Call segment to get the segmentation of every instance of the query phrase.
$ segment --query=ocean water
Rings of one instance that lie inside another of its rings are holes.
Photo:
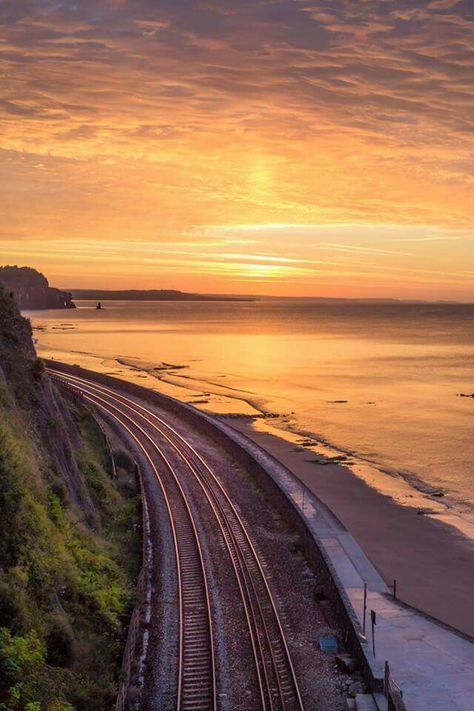
[[[129,366],[153,375],[163,390],[211,411],[232,413],[276,415],[277,426],[313,435],[317,438],[429,491],[440,490],[463,511],[474,511],[474,398],[459,396],[474,393],[474,305],[330,303],[307,300],[266,300],[250,302],[105,302],[103,311],[97,311],[91,303],[79,302],[77,311],[30,312],[40,353],[94,367],[94,361],[109,372]]]

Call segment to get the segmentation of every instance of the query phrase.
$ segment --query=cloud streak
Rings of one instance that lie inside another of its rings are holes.
[[[83,0],[79,3],[44,0],[0,0],[0,72],[2,76],[0,159],[4,240],[81,242],[162,243],[188,235],[197,246],[206,226],[285,224],[283,241],[289,246],[298,235],[310,244],[296,258],[313,260],[311,225],[352,224],[352,238],[339,249],[356,258],[358,253],[389,258],[397,248],[384,239],[434,241],[438,238],[415,234],[418,225],[458,231],[472,227],[472,159],[474,151],[473,47],[474,20],[470,0],[423,0],[415,6],[407,0],[218,0]],[[360,244],[357,224],[378,230],[377,243]],[[381,224],[408,230],[391,237]],[[256,229],[260,239],[266,240],[266,230]]]

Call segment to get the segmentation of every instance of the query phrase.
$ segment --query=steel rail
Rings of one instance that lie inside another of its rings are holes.
[[[177,711],[195,710],[208,711],[217,709],[215,652],[212,628],[212,618],[210,598],[201,545],[193,516],[178,476],[166,455],[143,428],[128,415],[112,404],[101,398],[73,385],[87,401],[103,410],[126,430],[144,454],[158,481],[165,501],[173,536],[177,571],[179,610],[179,651],[178,658]],[[145,438],[158,453],[165,463],[175,482],[188,517],[198,554],[190,561],[189,539],[182,544],[187,532],[183,530],[183,519],[177,518],[169,493],[158,470],[146,449],[131,429],[123,422],[122,418],[128,420]],[[186,589],[186,577],[194,587],[196,583],[196,558],[200,568],[204,590],[208,631],[208,642],[211,670],[207,683],[211,689],[210,698],[205,689],[207,681],[203,679],[202,642],[202,626],[196,629],[196,610],[186,626],[186,608],[190,606],[195,607],[202,607],[192,590]],[[62,378],[61,384],[72,385]]]
[[[187,464],[203,490],[217,518],[235,569],[244,605],[251,608],[247,618],[251,635],[256,637],[256,642],[252,642],[259,680],[263,708],[275,708],[273,697],[278,686],[279,707],[286,709],[303,709],[302,701],[286,639],[279,617],[276,604],[257,553],[244,523],[222,485],[207,463],[185,438],[155,413],[136,401],[97,383],[71,375],[59,373],[59,377],[81,388],[89,388],[119,402],[144,420],[167,441],[180,455]],[[271,683],[263,646],[267,646],[276,684]],[[264,608],[263,599],[265,595],[271,607],[271,616]],[[269,626],[276,623],[277,639]],[[192,455],[196,458],[204,472],[193,462]],[[262,675],[265,679],[265,694],[263,690]],[[258,659],[256,653],[257,646],[259,652]],[[242,585],[239,579],[242,575]]]
[[[259,658],[256,648],[255,635],[252,624],[251,616],[251,612],[247,598],[245,587],[242,582],[239,572],[239,563],[235,552],[229,545],[226,535],[222,530],[219,514],[212,500],[208,500],[220,529],[223,534],[224,543],[227,548],[232,565],[236,574],[236,578],[243,604],[244,612],[249,630],[251,645],[256,667],[259,690],[263,710],[267,709],[266,698],[264,687],[261,677],[261,671],[259,665]],[[88,393],[87,387],[94,392],[94,384],[72,376],[74,380],[73,387],[82,393]],[[62,377],[59,379],[62,384],[66,383],[71,384],[67,377]],[[107,396],[120,402],[110,390]],[[102,392],[101,388],[96,389]],[[99,397],[95,395],[92,397]],[[102,400],[102,398],[97,399]]]

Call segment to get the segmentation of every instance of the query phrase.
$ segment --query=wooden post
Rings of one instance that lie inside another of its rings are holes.
[[[364,582],[364,588],[363,609],[363,632],[365,635],[366,629],[366,621],[367,601],[367,583]]]
[[[397,595],[397,581],[398,580],[394,579],[393,584],[393,598],[396,599]]]
[[[376,654],[375,649],[375,636],[376,616],[376,612],[373,610],[371,610],[371,620],[372,640],[372,649],[374,658]]]

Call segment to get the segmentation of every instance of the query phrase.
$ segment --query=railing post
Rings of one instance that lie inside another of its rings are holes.
[[[367,601],[367,583],[364,582],[364,588],[363,609],[363,632],[365,635],[366,629],[366,621]]]
[[[373,610],[371,610],[371,621],[372,643],[372,647],[373,655],[375,658],[376,654],[375,638],[376,616],[376,612]]]

